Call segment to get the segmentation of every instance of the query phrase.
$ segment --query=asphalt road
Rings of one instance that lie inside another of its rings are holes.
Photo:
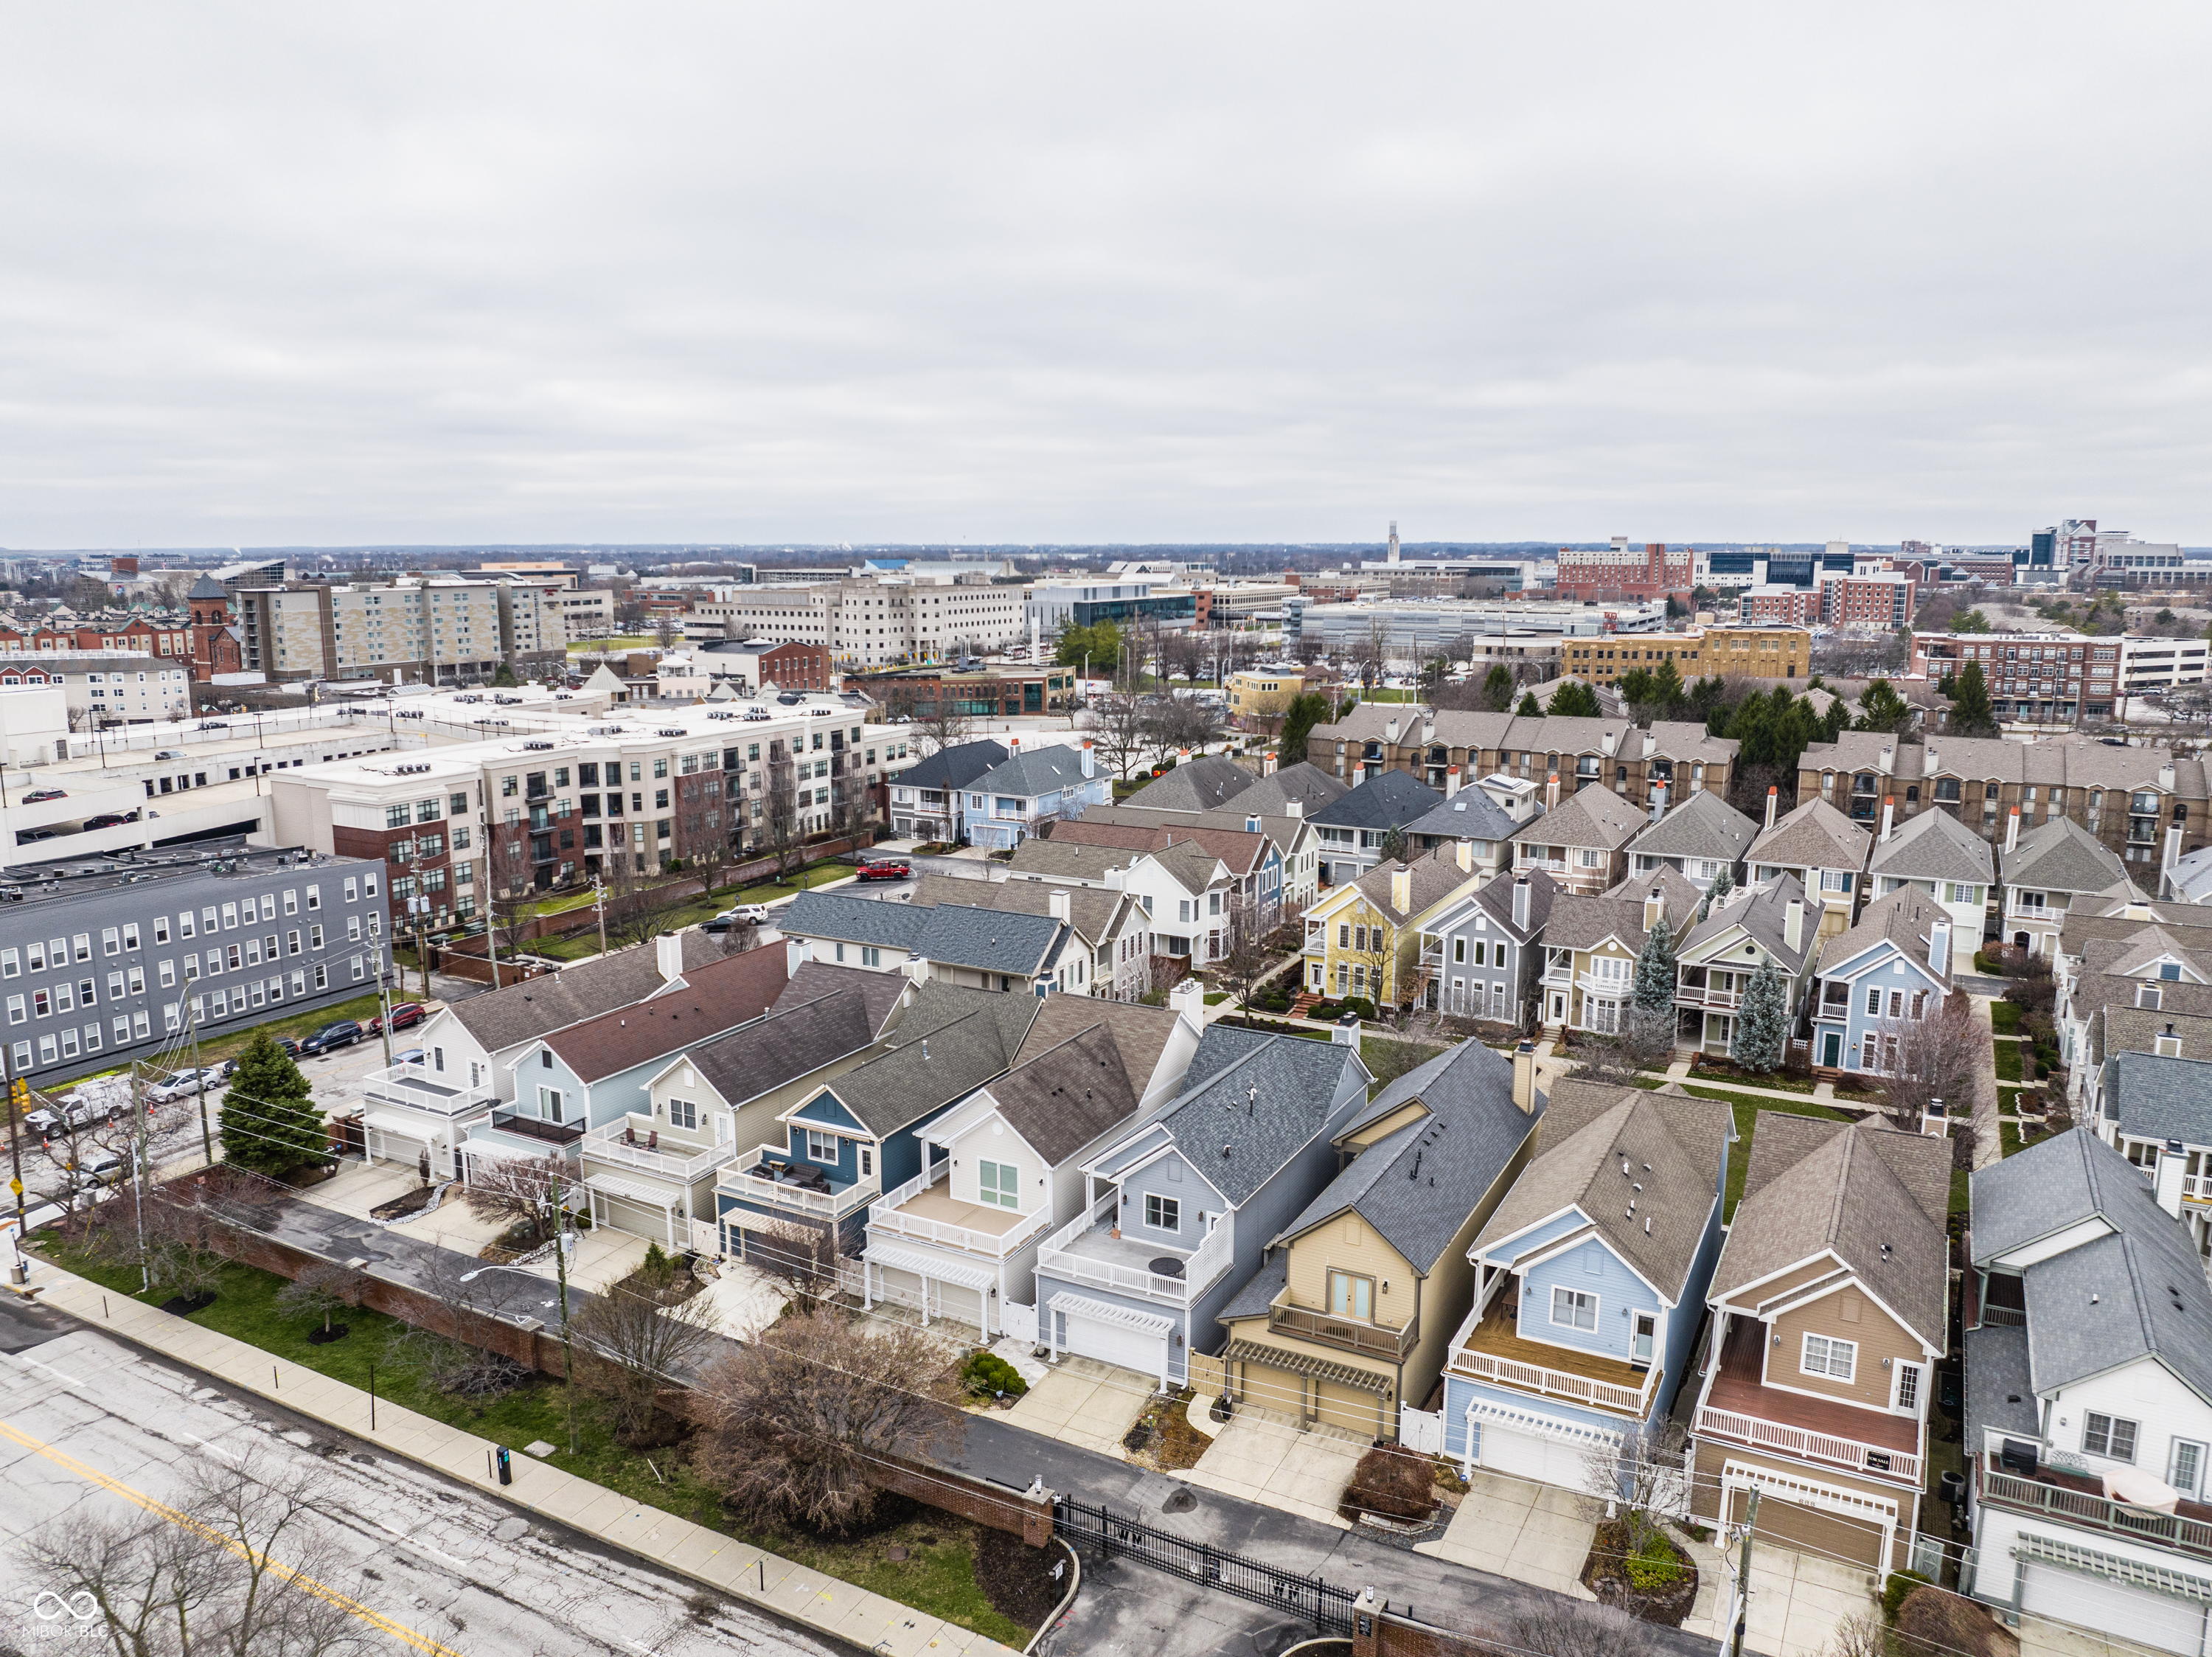
[[[692,1657],[741,1649],[770,1657],[825,1657],[843,1648],[744,1608],[726,1605],[699,1623],[688,1608],[696,1586],[615,1552],[251,1397],[233,1397],[190,1372],[139,1354],[65,1319],[0,1295],[0,1477],[10,1496],[0,1510],[0,1648],[33,1654],[106,1648],[60,1625],[54,1601],[35,1604],[41,1585],[21,1547],[27,1537],[82,1509],[120,1517],[137,1512],[127,1494],[97,1484],[58,1455],[157,1502],[174,1498],[191,1463],[210,1457],[231,1461],[256,1450],[284,1467],[316,1466],[330,1485],[317,1509],[336,1564],[318,1580],[364,1608],[473,1657]],[[399,1648],[365,1625],[372,1649]]]

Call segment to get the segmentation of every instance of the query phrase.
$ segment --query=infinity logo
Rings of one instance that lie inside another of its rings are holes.
[[[41,1590],[33,1598],[32,1609],[41,1620],[55,1621],[68,1614],[81,1621],[88,1621],[99,1616],[99,1608],[95,1599],[88,1591],[80,1590],[67,1598],[52,1590]]]

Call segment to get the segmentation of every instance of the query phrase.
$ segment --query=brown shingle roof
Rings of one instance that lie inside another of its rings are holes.
[[[579,1079],[587,1084],[716,1035],[767,1012],[784,990],[789,979],[787,951],[770,947],[726,958],[685,973],[685,987],[551,1033],[545,1042]]]
[[[1771,830],[1765,831],[1753,842],[1746,860],[1754,864],[1856,871],[1865,868],[1873,837],[1828,802],[1815,796],[1779,818]]]
[[[1111,1033],[1099,1022],[1017,1061],[1009,1071],[989,1084],[990,1093],[1006,1119],[1048,1165],[1059,1165],[1134,1114],[1139,1100],[1139,1089]],[[1034,1027],[1023,1049],[1034,1045]]]
[[[1591,787],[1581,789],[1569,800],[1531,820],[1510,838],[1516,844],[1599,848],[1610,851],[1622,847],[1644,827],[1647,820],[1634,807],[1607,788]]]
[[[451,1004],[452,1015],[487,1051],[492,1053],[644,999],[665,987],[654,943],[619,950],[544,977],[469,997]],[[686,971],[721,958],[720,940],[694,930],[680,933]]]

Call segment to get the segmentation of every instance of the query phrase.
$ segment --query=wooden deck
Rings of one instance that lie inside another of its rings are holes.
[[[1911,1418],[1760,1384],[1759,1366],[1765,1325],[1738,1314],[1723,1344],[1720,1371],[1715,1377],[1705,1403],[1712,1408],[1885,1449],[1915,1454],[1919,1449],[1918,1424]]]
[[[1523,1339],[1518,1335],[1516,1319],[1505,1314],[1510,1295],[1517,1285],[1517,1280],[1500,1291],[1492,1307],[1465,1343],[1466,1349],[1523,1364],[1544,1368],[1633,1390],[1641,1389],[1650,1372],[1623,1362],[1600,1357],[1563,1344]]]
[[[989,1235],[1000,1237],[1033,1215],[996,1206],[989,1207],[957,1200],[950,1195],[946,1184],[941,1180],[901,1203],[899,1212]]]

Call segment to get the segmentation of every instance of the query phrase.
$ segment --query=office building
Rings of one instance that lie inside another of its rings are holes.
[[[1663,601],[1670,596],[1686,602],[1694,588],[1694,553],[1688,548],[1669,549],[1662,543],[1632,546],[1627,537],[1614,537],[1607,548],[1560,548],[1558,556],[1557,593],[1564,600]]]

